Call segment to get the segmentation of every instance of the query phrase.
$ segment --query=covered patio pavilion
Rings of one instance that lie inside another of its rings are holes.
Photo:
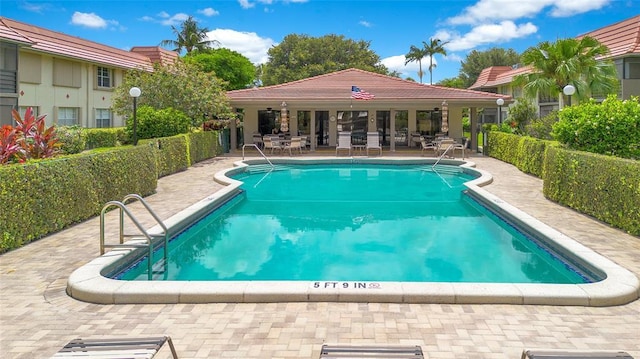
[[[379,131],[384,149],[393,152],[402,147],[414,147],[419,145],[419,136],[434,136],[441,133],[455,139],[463,138],[463,111],[467,108],[471,123],[471,150],[477,150],[477,135],[479,131],[478,108],[496,108],[496,100],[502,98],[507,105],[512,99],[506,95],[423,84],[352,68],[278,85],[231,91],[226,93],[233,108],[243,113],[243,137],[245,145],[252,143],[254,134],[264,135],[282,131],[293,135],[310,136],[314,132],[316,140],[310,140],[310,151],[314,151],[319,147],[332,147],[336,145],[338,131],[351,131],[353,136],[366,136],[366,132]],[[231,126],[231,149],[237,148],[235,126]],[[372,97],[368,99],[361,99],[356,97]],[[352,88],[358,91],[355,97]]]

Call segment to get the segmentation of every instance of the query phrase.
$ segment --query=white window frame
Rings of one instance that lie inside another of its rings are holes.
[[[56,113],[56,124],[59,126],[68,126],[79,125],[79,121],[80,109],[76,107],[58,107]]]
[[[112,127],[112,119],[113,119],[111,110],[107,108],[99,108],[95,109],[95,127],[98,128],[108,128]],[[104,121],[106,121],[106,127],[104,122]]]
[[[114,72],[112,69],[102,66],[97,66],[96,75],[96,80],[97,88],[114,88]],[[108,82],[107,86],[104,82]]]

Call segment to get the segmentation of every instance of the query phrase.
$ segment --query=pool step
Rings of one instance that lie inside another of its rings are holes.
[[[265,173],[267,172],[278,171],[288,170],[292,167],[280,165],[276,165],[272,166],[268,164],[261,164],[259,165],[251,165],[246,168],[246,171],[250,173]]]
[[[437,165],[435,166],[427,166],[421,167],[418,169],[425,171],[432,172],[436,172],[442,174],[456,174],[463,173],[463,169],[458,166],[442,165]]]

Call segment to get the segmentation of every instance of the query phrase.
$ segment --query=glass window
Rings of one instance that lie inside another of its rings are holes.
[[[98,87],[103,87],[108,88],[112,87],[111,74],[111,70],[105,67],[97,67],[97,83]]]
[[[37,106],[20,106],[19,109],[20,116],[24,119],[25,114],[27,109],[30,107],[32,108],[33,113],[36,118],[39,114],[39,110]]]
[[[301,135],[310,135],[310,128],[311,112],[309,111],[298,111],[297,113],[298,129],[298,134]]]
[[[634,58],[632,59],[625,59],[625,79],[640,79],[640,58]]]
[[[395,130],[396,132],[395,137],[396,145],[408,145],[409,134],[408,131],[408,110],[396,110],[395,119]]]
[[[435,110],[419,110],[416,112],[417,126],[417,131],[422,135],[435,136],[440,130],[441,125],[442,115],[439,109]]]
[[[111,127],[111,111],[108,109],[96,109],[96,127],[99,128],[107,128]]]
[[[58,109],[57,125],[62,126],[71,126],[75,125],[79,123],[78,118],[79,108],[66,108],[62,107]]]

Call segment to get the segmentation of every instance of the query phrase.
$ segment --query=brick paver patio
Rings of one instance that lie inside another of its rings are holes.
[[[73,338],[132,337],[170,335],[181,358],[318,358],[322,344],[420,344],[428,358],[519,358],[524,348],[553,348],[595,350],[622,349],[640,359],[640,300],[622,306],[598,308],[594,307],[546,306],[347,303],[250,303],[151,305],[98,305],[76,301],[65,294],[66,279],[72,271],[98,256],[99,218],[94,218],[0,256],[0,358],[48,358]],[[640,276],[640,240],[547,200],[542,196],[542,180],[522,173],[512,166],[490,158],[474,157],[477,167],[493,173],[494,181],[486,189],[565,234],[573,238]],[[212,175],[239,158],[216,158],[197,165],[184,172],[160,179],[157,192],[146,199],[162,218],[167,218],[221,187],[212,181]],[[158,358],[168,357],[169,351],[164,348]]]

